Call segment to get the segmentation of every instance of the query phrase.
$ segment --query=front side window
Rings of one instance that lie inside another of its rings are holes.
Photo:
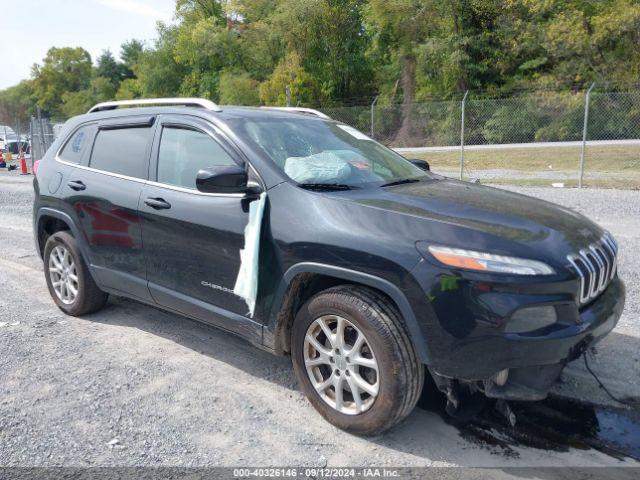
[[[218,142],[205,133],[187,128],[165,127],[162,132],[158,158],[157,181],[161,183],[192,189],[196,189],[196,178],[199,170],[214,167],[235,165],[234,161]]]
[[[91,140],[96,127],[95,125],[85,125],[74,132],[58,155],[61,160],[76,164],[80,163],[89,143]]]
[[[273,116],[273,118],[244,118],[240,121],[232,121],[234,130],[243,136],[245,140],[263,152],[290,178],[300,184],[338,184],[356,187],[367,185],[381,185],[402,180],[424,178],[427,174],[407,160],[353,128],[346,125],[314,119],[298,118],[292,119]]]
[[[147,148],[150,138],[151,128],[132,128],[103,129],[98,132],[93,149],[90,162],[90,167],[103,171],[110,172],[135,178],[146,179],[148,170],[148,161]]]

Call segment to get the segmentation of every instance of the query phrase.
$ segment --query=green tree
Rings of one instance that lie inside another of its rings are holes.
[[[220,75],[219,88],[219,103],[227,105],[260,105],[259,86],[259,82],[251,78],[246,72],[234,71],[225,71]]]
[[[225,24],[225,16],[223,2],[219,0],[176,0],[176,14],[178,18],[188,23],[203,20],[208,20],[215,19],[216,23],[223,25]]]
[[[139,80],[135,78],[131,78],[123,80],[120,85],[118,90],[115,96],[116,100],[127,100],[139,98],[143,96],[142,88]]]
[[[184,95],[208,97],[218,101],[221,75],[224,68],[244,70],[239,41],[239,33],[233,26],[232,22],[227,23],[227,17],[221,2],[214,0],[178,0],[176,8],[177,16],[181,21],[175,32],[174,59],[187,72],[181,83],[180,93]]]
[[[302,67],[299,55],[294,52],[290,52],[278,65],[269,79],[260,85],[260,98],[263,103],[267,105],[271,105],[282,106],[286,105],[286,90],[288,86],[291,90],[291,99],[293,105],[317,105],[322,95],[319,82]]]
[[[62,104],[60,109],[60,113],[67,118],[87,112],[95,104],[113,99],[115,95],[115,88],[109,79],[102,77],[96,77],[91,80],[88,88],[77,92],[67,92],[62,95]]]
[[[324,0],[318,1],[298,0],[290,0],[281,2],[273,20],[276,31],[281,32],[290,52],[292,49],[298,55],[302,66],[321,86],[323,99],[340,101],[356,96],[369,96],[373,93],[372,72],[366,53],[369,43],[369,37],[363,26],[362,11],[366,2],[362,0]]]
[[[404,145],[408,139],[415,135],[413,116],[413,104],[415,100],[416,78],[417,46],[424,41],[436,30],[436,26],[442,17],[440,3],[429,0],[370,0],[367,17],[370,24],[369,28],[375,32],[376,47],[381,51],[382,58],[395,63],[399,68],[400,74],[399,83],[402,90],[403,112],[403,121],[396,137],[397,145]]]
[[[174,54],[177,32],[177,27],[160,24],[158,30],[159,37],[155,43],[155,48],[144,50],[135,66],[134,71],[140,83],[140,88],[143,97],[171,97],[179,94],[183,80],[189,72],[182,64],[176,62]]]
[[[133,76],[133,71],[144,51],[144,43],[135,39],[126,42],[121,45],[120,57],[123,64],[130,71],[129,75]]]
[[[593,81],[608,81],[616,83],[636,82],[640,71],[640,51],[637,47],[640,41],[640,6],[636,0],[604,0],[597,2],[586,0],[549,0],[542,2],[534,0],[506,0],[501,16],[497,22],[504,52],[501,74],[508,86],[518,85],[527,88],[540,86],[577,85],[583,86]]]
[[[237,19],[242,18],[245,24],[252,24],[263,21],[269,18],[283,0],[228,0],[226,12],[232,18]]]
[[[41,66],[37,64],[32,68],[34,94],[39,105],[45,114],[56,117],[61,114],[62,97],[66,93],[77,92],[87,88],[92,77],[92,63],[90,54],[82,48],[57,48],[53,47],[48,52]]]
[[[201,19],[190,25],[184,24],[177,30],[174,54],[175,61],[189,72],[182,85],[181,92],[187,95],[197,95],[215,99],[218,95],[218,84],[221,71],[226,67],[241,67],[239,45],[237,41],[238,33],[207,19]]]
[[[596,44],[598,53],[596,57],[603,62],[606,76],[620,83],[636,83],[640,77],[640,24],[640,4],[633,0],[606,1],[603,7],[590,21],[593,32],[591,39]]]
[[[127,67],[122,63],[117,62],[112,53],[106,49],[98,59],[95,74],[98,76],[109,80],[114,89],[117,89],[121,81],[127,78],[129,72]]]
[[[241,68],[259,81],[263,81],[271,75],[281,59],[283,58],[286,50],[284,38],[280,31],[271,23],[271,19],[267,17],[263,20],[242,25],[242,30],[237,36],[238,50],[239,54],[238,59]]]
[[[580,90],[591,82],[636,83],[640,73],[640,2],[634,0],[359,0],[176,0],[175,23],[158,25],[158,40],[148,47],[137,39],[122,44],[119,60],[106,50],[93,68],[89,54],[81,48],[52,48],[41,64],[34,66],[32,80],[0,93],[0,115],[25,117],[39,104],[46,115],[57,116],[80,112],[98,99],[185,95],[202,96],[227,103],[284,105],[286,88],[290,87],[293,105],[333,107],[370,101],[375,94],[380,96],[379,105],[402,102],[401,110],[383,125],[385,133],[397,146],[428,138],[450,139],[458,118],[456,107],[416,105],[431,98],[458,99],[465,89],[476,90],[475,97],[503,94],[514,90],[553,87]],[[573,96],[565,103],[545,107],[549,112],[526,121],[540,106],[505,108],[484,114],[474,113],[472,138],[501,140],[507,124],[521,125],[526,138],[573,138],[580,114],[580,100]],[[609,115],[597,121],[614,137],[617,123],[636,123],[638,108],[604,97],[600,99]]]
[[[29,117],[35,113],[35,100],[32,81],[28,80],[24,80],[17,85],[0,91],[0,124],[9,125],[25,125],[29,122]]]

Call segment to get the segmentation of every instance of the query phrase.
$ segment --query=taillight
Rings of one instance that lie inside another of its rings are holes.
[[[40,160],[35,160],[33,164],[33,174],[36,175],[37,175],[38,168],[39,166]]]

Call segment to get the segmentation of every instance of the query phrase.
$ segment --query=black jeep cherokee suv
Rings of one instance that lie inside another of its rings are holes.
[[[373,434],[391,427],[411,412],[421,391],[426,370],[454,407],[462,395],[479,391],[492,398],[528,400],[543,399],[565,365],[613,329],[624,307],[624,287],[616,272],[617,244],[610,234],[579,214],[553,204],[496,189],[455,181],[430,173],[425,162],[407,160],[354,129],[313,110],[224,107],[200,99],[159,99],[99,104],[87,114],[70,120],[39,166],[35,181],[34,230],[50,293],[60,309],[71,315],[83,315],[104,307],[108,294],[129,297],[228,330],[275,354],[290,354],[302,389],[316,409],[335,426],[357,433]]]

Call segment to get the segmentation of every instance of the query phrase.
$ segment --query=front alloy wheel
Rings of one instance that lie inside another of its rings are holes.
[[[424,378],[424,367],[417,356],[403,320],[395,305],[386,297],[374,290],[362,286],[342,285],[320,292],[307,301],[296,314],[291,333],[291,351],[294,369],[301,389],[320,414],[332,424],[347,431],[363,435],[377,434],[397,424],[412,411],[421,392]]]
[[[356,415],[367,411],[375,401],[379,391],[378,372],[378,364],[368,341],[363,333],[352,323],[338,315],[324,315],[313,322],[308,328],[304,344],[304,355],[306,371],[313,386],[320,397],[329,405],[339,412],[348,415]]]

